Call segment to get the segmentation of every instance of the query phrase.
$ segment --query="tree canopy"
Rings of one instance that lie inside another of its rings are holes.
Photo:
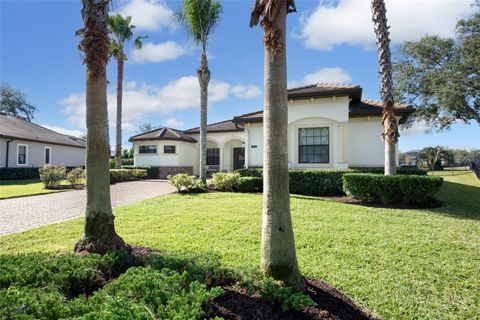
[[[480,124],[480,11],[480,2],[476,2],[474,6],[476,12],[468,18],[457,21],[456,38],[442,38],[438,36],[427,35],[418,41],[407,41],[399,46],[394,65],[394,80],[397,97],[402,102],[412,104],[417,110],[407,123],[411,125],[415,121],[424,121],[430,128],[439,130],[448,129],[457,121],[461,121],[465,123],[476,122]]]
[[[22,92],[13,88],[5,83],[0,84],[0,112],[1,112],[20,118],[30,122],[33,118],[33,115],[36,110],[36,107],[26,101],[26,95]]]
[[[115,16],[110,16],[108,21],[110,32],[110,46],[111,54],[117,59],[127,60],[127,57],[124,52],[124,47],[125,43],[131,39],[133,35],[133,30],[135,26],[131,24],[131,16],[124,17],[119,14],[113,15]],[[139,36],[134,39],[134,46],[139,49],[143,46],[142,40],[148,37],[144,36]]]

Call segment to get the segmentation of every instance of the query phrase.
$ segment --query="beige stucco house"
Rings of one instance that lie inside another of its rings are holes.
[[[85,166],[85,153],[86,145],[84,140],[71,136],[59,133],[38,125],[4,113],[0,113],[0,167],[40,167],[46,165],[63,165],[68,167]]]
[[[353,85],[316,84],[288,90],[288,144],[290,168],[305,168],[342,169],[354,167],[382,167],[384,162],[384,147],[381,138],[381,119],[382,105],[378,101],[362,100],[362,87]],[[232,119],[208,125],[207,130],[208,149],[207,154],[207,164],[210,171],[225,171],[230,172],[238,168],[263,166],[263,110],[237,116]],[[134,161],[136,166],[151,166],[159,168],[160,177],[182,172],[198,175],[199,161],[199,127],[183,131],[170,128],[160,128],[129,138],[134,146]],[[396,104],[395,109],[398,120],[403,123],[414,110],[411,106]]]

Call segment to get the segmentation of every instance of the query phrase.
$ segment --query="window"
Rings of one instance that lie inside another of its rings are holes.
[[[18,144],[17,147],[17,165],[27,165],[28,159],[28,145],[20,144]]]
[[[220,160],[219,149],[220,148],[207,148],[207,165],[219,165]]]
[[[140,154],[151,153],[157,153],[157,146],[155,145],[148,145],[144,146],[139,146],[139,152]]]
[[[329,163],[329,127],[323,127],[321,128],[303,128],[299,129],[299,163]]]
[[[164,153],[167,154],[175,154],[176,152],[176,146],[174,145],[165,145],[164,148]]]
[[[51,148],[49,147],[45,147],[44,152],[45,152],[44,155],[44,164],[47,165],[51,164]]]

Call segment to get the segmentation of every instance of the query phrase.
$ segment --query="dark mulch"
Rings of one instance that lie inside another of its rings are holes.
[[[425,209],[438,208],[443,206],[442,202],[434,199],[430,200],[429,202],[420,204],[410,203],[409,204],[403,203],[384,204],[379,202],[372,202],[360,200],[349,197],[322,197],[322,199],[335,201],[338,202],[351,204],[368,207],[380,208],[403,209]]]
[[[215,299],[210,307],[210,315],[223,317],[224,319],[239,320],[250,319],[257,320],[269,320],[324,319],[330,319],[334,320],[345,319],[365,320],[370,319],[378,319],[364,311],[349,298],[330,285],[323,281],[309,280],[307,283],[307,294],[319,305],[308,307],[301,311],[293,311],[283,312],[279,306],[270,304],[257,295],[250,296],[245,288],[240,288],[229,286],[223,287],[225,294]]]

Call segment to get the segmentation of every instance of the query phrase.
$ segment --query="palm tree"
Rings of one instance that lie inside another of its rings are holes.
[[[197,74],[200,86],[201,107],[200,118],[200,156],[199,171],[200,179],[205,182],[207,170],[206,166],[207,148],[207,120],[208,98],[208,87],[210,79],[210,72],[208,67],[207,54],[206,50],[209,37],[213,32],[219,21],[222,13],[222,7],[220,3],[214,0],[183,0],[183,3],[176,15],[178,21],[183,24],[188,33],[193,39],[196,44],[200,44],[202,49],[201,60],[201,64],[197,70]]]
[[[128,60],[124,50],[125,43],[131,39],[133,35],[133,30],[135,26],[130,24],[132,17],[128,16],[125,18],[119,14],[114,15],[116,16],[109,17],[108,23],[110,28],[110,47],[112,55],[117,61],[117,103],[116,126],[116,141],[115,158],[116,168],[121,168],[122,140],[122,107],[123,85],[123,77],[124,61]],[[142,47],[142,39],[147,37],[138,36],[134,41],[134,46],[139,49]]]
[[[371,0],[372,17],[376,39],[378,60],[380,69],[381,95],[383,104],[382,121],[383,131],[381,135],[385,146],[385,175],[396,175],[396,145],[399,136],[398,125],[394,112],[394,99],[392,73],[392,66],[390,49],[389,45],[390,43],[385,4],[383,0]]]
[[[261,254],[260,266],[264,275],[272,277],[294,287],[300,288],[304,287],[304,281],[298,269],[290,209],[288,165],[287,132],[288,121],[287,96],[286,45],[286,14],[295,10],[294,0],[257,0],[251,15],[250,28],[261,22],[264,33],[264,118],[263,124],[264,136],[264,168],[263,175],[264,179]]]
[[[109,0],[82,0],[82,15],[85,27],[77,31],[77,35],[83,37],[78,47],[84,54],[84,62],[87,66],[86,79],[86,107],[87,145],[86,166],[87,194],[86,217],[84,228],[84,235],[75,245],[75,252],[88,252],[103,253],[114,250],[129,249],[122,238],[116,234],[115,229],[110,197],[109,159],[108,134],[106,65],[110,55],[108,33],[108,12]]]

